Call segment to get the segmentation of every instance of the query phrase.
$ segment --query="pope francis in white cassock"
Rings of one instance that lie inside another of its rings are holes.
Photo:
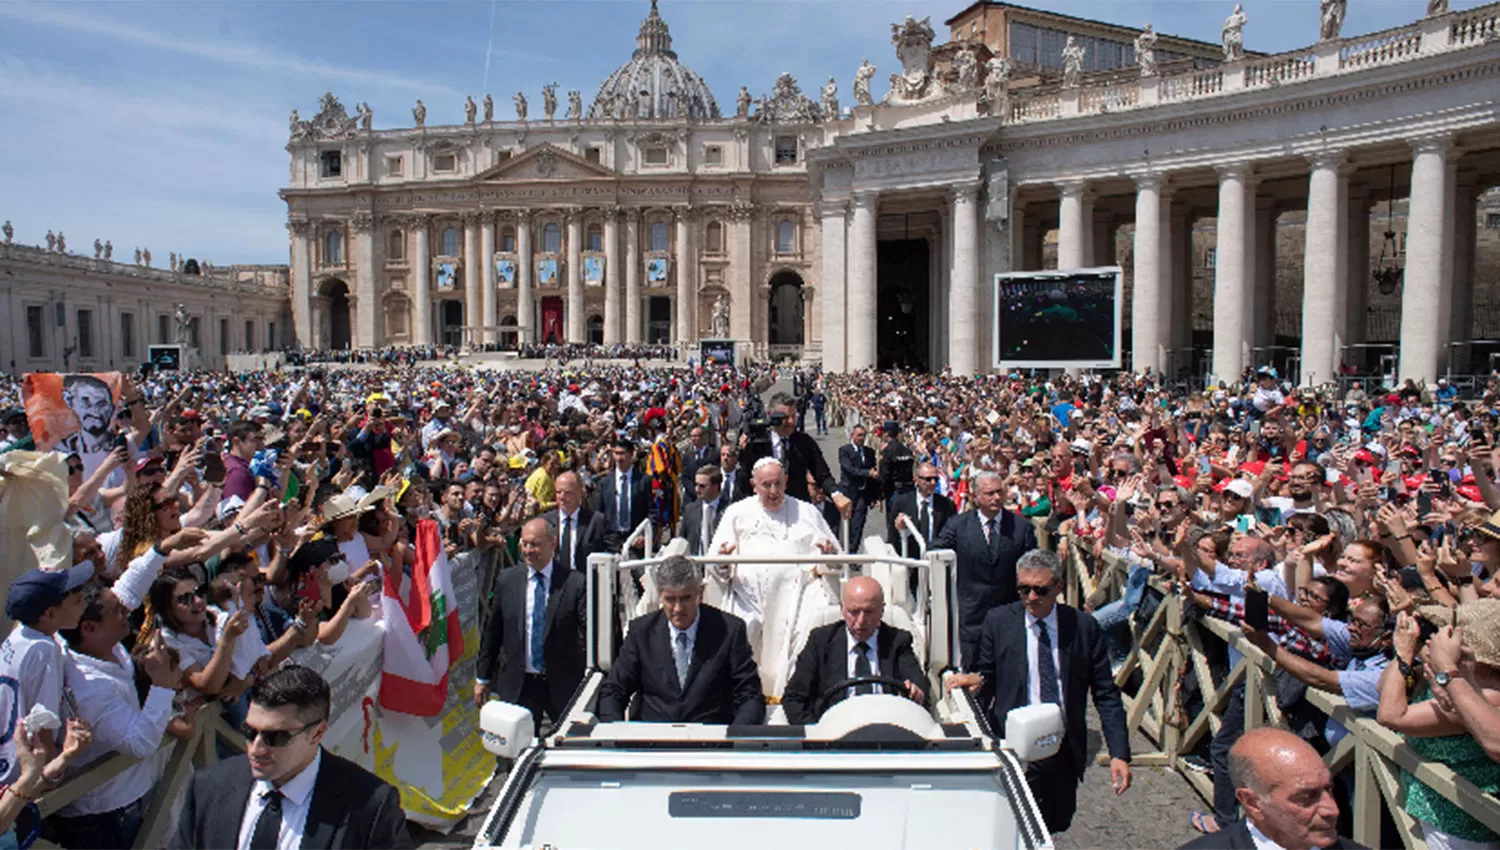
[[[812,564],[741,564],[713,567],[710,574],[720,582],[727,582],[726,609],[746,622],[749,642],[754,651],[765,694],[779,696],[809,630],[839,617],[839,595],[835,585]],[[724,510],[710,547],[711,553],[752,557],[758,555],[782,557],[803,554],[833,554],[841,551],[835,535],[819,511],[809,503],[786,495],[786,475],[780,463],[770,457],[757,461],[751,473],[755,496],[737,501]]]

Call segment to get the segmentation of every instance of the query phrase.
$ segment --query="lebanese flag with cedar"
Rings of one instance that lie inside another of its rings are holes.
[[[401,572],[385,571],[383,589],[383,610],[385,626],[383,672],[379,696],[380,705],[385,709],[425,717],[437,716],[447,701],[449,669],[463,655],[463,636],[452,586],[450,565],[444,550],[440,528],[436,520],[424,519],[418,522],[415,539],[416,562],[413,569],[408,602],[401,598]]]

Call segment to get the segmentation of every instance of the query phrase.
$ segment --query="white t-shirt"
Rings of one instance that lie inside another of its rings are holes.
[[[27,715],[37,704],[62,718],[61,704],[64,681],[64,660],[60,645],[54,638],[23,624],[18,624],[0,645],[0,719]],[[15,757],[15,740],[13,731],[9,730],[0,746],[0,784],[9,785],[19,776],[20,769]],[[62,742],[61,731],[53,732],[54,742]]]

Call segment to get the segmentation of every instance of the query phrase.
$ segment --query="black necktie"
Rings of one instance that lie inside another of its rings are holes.
[[[998,516],[997,518],[986,521],[986,540],[990,554],[992,558],[998,555],[1000,537],[998,529]]]
[[[1037,668],[1039,680],[1039,693],[1041,702],[1060,704],[1060,692],[1057,669],[1054,661],[1050,634],[1046,621],[1038,621],[1038,655]]]
[[[266,805],[258,817],[250,839],[249,850],[277,850],[282,820],[282,793],[278,790],[272,789],[264,794]]]
[[[930,511],[929,500],[924,499],[919,514],[919,523],[922,535],[925,540],[930,540],[931,536],[930,532],[931,528],[931,515]]]
[[[868,655],[870,648],[866,641],[861,641],[856,644],[855,678],[872,676],[872,669]],[[858,685],[855,690],[856,694],[871,694],[875,692],[875,686],[871,684]]]
[[[563,519],[563,532],[561,538],[561,550],[564,557],[564,563],[571,569],[574,565],[572,546],[573,535],[572,528],[572,517],[565,516]]]

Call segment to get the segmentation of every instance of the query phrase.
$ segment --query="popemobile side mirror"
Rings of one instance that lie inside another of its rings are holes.
[[[1064,718],[1060,707],[1053,702],[1019,707],[1011,710],[1006,717],[1005,743],[1022,762],[1037,762],[1051,757],[1059,751],[1064,735]]]
[[[513,760],[534,744],[535,737],[533,716],[529,710],[521,706],[497,700],[489,700],[480,711],[480,724],[484,749],[501,758]]]

